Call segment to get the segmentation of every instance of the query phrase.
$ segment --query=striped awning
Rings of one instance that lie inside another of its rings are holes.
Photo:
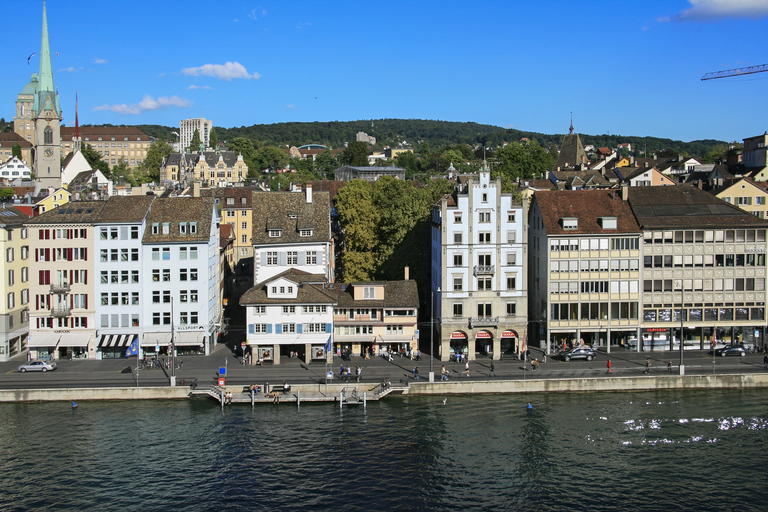
[[[127,346],[138,336],[135,334],[115,334],[113,335],[102,335],[99,342],[98,346],[101,348],[122,348]]]

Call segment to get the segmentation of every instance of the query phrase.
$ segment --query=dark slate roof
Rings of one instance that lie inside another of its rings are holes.
[[[7,206],[4,202],[0,208],[0,225],[9,226],[23,223],[30,219],[30,216],[18,209],[11,206]]]
[[[146,217],[155,197],[144,195],[142,196],[111,196],[106,202],[106,204],[99,217],[97,223],[140,223]]]
[[[0,147],[12,148],[13,144],[18,143],[21,148],[28,148],[33,147],[31,143],[18,134],[14,132],[0,132]]]
[[[352,307],[359,308],[367,307],[382,308],[386,307],[393,308],[409,308],[418,309],[419,305],[418,288],[417,283],[413,280],[402,280],[398,281],[374,282],[339,283],[331,284],[332,288],[325,291],[335,294],[337,306],[339,308],[348,308]],[[357,286],[376,285],[383,285],[384,287],[384,300],[375,300],[367,299],[354,301],[353,297],[353,287]]]
[[[340,189],[344,187],[346,183],[342,181],[330,180],[314,180],[312,181],[307,181],[305,185],[312,185],[313,190],[316,194],[316,192],[329,192],[330,196],[330,200],[333,201],[338,193]]]
[[[52,209],[37,216],[29,220],[26,224],[75,224],[79,223],[92,224],[97,221],[107,201],[75,201],[69,202],[57,208]]]
[[[641,230],[628,204],[621,200],[621,191],[613,190],[571,190],[559,191],[537,191],[534,195],[534,201],[538,204],[544,226],[548,235],[587,234],[639,233]],[[578,230],[564,230],[561,222],[562,218],[578,218]],[[615,217],[617,221],[617,229],[603,229],[600,221],[600,217]]]
[[[202,197],[213,197],[219,199],[219,208],[230,209],[241,209],[245,208],[250,209],[252,205],[253,192],[258,191],[256,187],[251,186],[249,187],[212,187],[199,190]],[[228,205],[225,198],[235,198],[234,205]],[[240,200],[245,197],[245,204]]]
[[[332,290],[328,290],[325,274],[312,274],[296,269],[291,268],[252,287],[241,296],[240,305],[246,306],[256,304],[336,304],[336,297]],[[270,283],[281,278],[285,278],[297,284],[297,297],[293,299],[283,297],[272,299],[267,298],[267,288]]]
[[[208,242],[211,231],[211,225],[215,203],[214,198],[192,197],[156,198],[152,205],[147,221],[147,226],[143,238],[143,243],[192,242]],[[197,234],[180,234],[179,222],[197,222]],[[162,228],[160,234],[152,234],[151,225],[154,223],[170,223],[170,234],[162,234]]]
[[[628,201],[639,224],[645,229],[652,229],[690,227],[714,228],[753,227],[768,228],[768,222],[727,203],[711,194],[691,186],[674,186],[670,187],[630,187]]]
[[[90,170],[86,171],[83,171],[79,173],[69,182],[68,187],[73,187],[81,185],[87,185],[91,184],[91,180],[97,171],[98,170]]]
[[[588,159],[579,136],[577,133],[571,133],[564,136],[561,146],[560,152],[554,168],[565,168],[588,163]]]
[[[103,141],[111,141],[111,137],[115,137],[115,141],[124,141],[126,136],[128,141],[149,141],[150,137],[135,127],[128,126],[120,127],[105,127],[79,126],[80,135],[84,143],[96,142],[101,135]],[[62,126],[60,130],[61,139],[67,141],[71,140],[75,135],[76,127],[68,127]]]
[[[308,243],[327,242],[331,241],[330,218],[330,200],[328,192],[312,192],[312,203],[306,203],[306,192],[253,192],[253,227],[252,240],[255,245],[262,244]],[[280,238],[269,238],[268,229],[282,229]],[[313,237],[300,237],[298,231],[302,229],[313,229]]]
[[[214,167],[219,161],[220,157],[227,167],[233,167],[237,161],[239,155],[233,151],[222,151],[218,152],[212,151],[207,151],[200,153],[184,153],[185,164],[190,167],[195,167],[203,158],[209,167]]]
[[[623,167],[618,169],[625,180],[629,180],[650,170],[654,167]]]

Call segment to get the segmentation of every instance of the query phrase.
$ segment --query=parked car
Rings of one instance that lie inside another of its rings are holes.
[[[55,362],[47,362],[38,360],[25,364],[18,366],[18,371],[23,373],[29,371],[40,371],[45,372],[50,370],[54,370],[58,367]]]
[[[560,356],[561,359],[567,362],[573,359],[585,359],[588,361],[592,361],[596,356],[596,351],[590,347],[581,346],[562,353]]]
[[[743,346],[739,345],[726,345],[725,347],[715,350],[714,353],[717,356],[729,356],[733,355],[738,356],[746,356],[746,350]]]

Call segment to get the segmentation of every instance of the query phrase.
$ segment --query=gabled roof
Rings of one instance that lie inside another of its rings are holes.
[[[107,201],[73,201],[52,209],[37,216],[29,220],[26,224],[94,224],[98,219]]]
[[[411,308],[418,309],[419,305],[418,290],[417,283],[413,280],[400,280],[398,281],[374,282],[368,283],[364,282],[348,283],[336,283],[332,284],[330,289],[326,289],[326,293],[333,293],[336,298],[337,307],[341,308],[360,307],[371,307],[382,308],[386,307],[395,308]],[[384,298],[381,300],[364,299],[355,301],[353,297],[353,291],[354,287],[358,287],[375,284],[381,286],[383,283],[384,289]]]
[[[199,190],[202,197],[214,197],[219,199],[219,208],[228,209],[251,209],[252,203],[253,193],[259,189],[250,185],[249,187],[211,187]],[[226,198],[235,198],[234,204],[227,204]],[[241,201],[245,197],[245,204]]]
[[[116,127],[106,127],[80,126],[79,129],[82,142],[87,143],[98,141],[98,137],[102,137],[102,141],[111,141],[113,136],[115,137],[115,142],[120,141],[124,141],[126,136],[128,141],[149,141],[150,137],[135,127],[130,126]],[[61,139],[65,141],[72,140],[76,134],[76,127],[70,127],[62,126],[60,129]]]
[[[297,243],[326,243],[331,240],[330,221],[330,200],[328,192],[313,192],[311,204],[306,202],[306,192],[253,192],[253,222],[252,239],[254,245]],[[300,230],[312,229],[312,236],[300,237]],[[269,237],[269,230],[281,230],[281,237]]]
[[[0,147],[7,148],[11,148],[16,143],[18,143],[22,149],[27,148],[31,148],[32,144],[28,141],[18,134],[14,132],[0,132]]]
[[[207,242],[211,235],[212,224],[215,202],[213,198],[197,197],[161,197],[154,200],[147,221],[148,229],[144,230],[143,243],[156,243],[179,242],[191,243],[196,242]],[[168,223],[170,229],[168,234],[163,234],[161,228],[157,234],[152,234],[151,225],[155,223],[161,224]],[[197,222],[197,232],[193,234],[189,230],[189,222]],[[179,231],[181,222],[187,222],[187,233],[183,234]]]
[[[639,233],[641,230],[628,204],[622,200],[620,190],[591,190],[539,191],[535,193],[534,200],[541,212],[541,218],[548,236],[575,234],[587,235],[598,234]],[[617,229],[603,229],[600,219],[604,217],[615,217],[617,221]],[[578,229],[564,229],[561,221],[565,218],[578,218]]]
[[[30,216],[18,209],[12,206],[7,206],[4,202],[0,208],[0,225],[7,226],[24,223],[30,219]]]
[[[109,223],[139,223],[144,220],[156,196],[145,196],[111,196],[107,201],[97,221],[98,224]]]
[[[768,228],[768,222],[742,210],[726,202],[707,192],[691,186],[672,186],[670,187],[630,187],[628,191],[629,197],[628,201],[639,224],[645,229],[654,229],[688,227],[716,228],[752,227]]]
[[[241,296],[240,305],[267,304],[335,304],[336,300],[335,294],[327,290],[327,282],[324,274],[313,274],[297,269],[291,268],[255,285]],[[270,283],[283,278],[287,279],[297,284],[297,295],[295,299],[282,297],[273,299],[267,298],[267,291]]]

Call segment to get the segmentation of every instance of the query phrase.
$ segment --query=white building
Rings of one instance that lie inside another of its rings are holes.
[[[201,141],[204,145],[204,149],[210,147],[210,133],[213,128],[212,121],[201,118],[190,118],[180,122],[179,142],[180,146],[180,152],[186,152],[192,140],[195,130],[198,130],[199,136]],[[192,152],[197,152],[199,148],[192,148]]]
[[[254,260],[254,283],[260,283],[289,269],[294,268],[312,274],[323,274],[328,282],[334,281],[334,255],[331,240],[330,213],[330,196],[328,192],[318,192],[313,194],[311,186],[307,185],[305,192],[274,192],[253,194],[253,220],[252,237]]]
[[[94,260],[95,272],[95,296],[98,301],[97,358],[120,358],[133,340],[142,337],[143,330],[149,325],[142,321],[144,305],[150,303],[150,288],[145,288],[140,275],[146,271],[143,261],[142,237],[145,231],[147,217],[156,196],[114,196],[108,200],[95,226],[96,235],[94,245],[96,256]]]
[[[31,180],[31,169],[27,166],[25,162],[14,156],[3,164],[0,164],[0,178],[6,182],[18,180]]]
[[[471,178],[451,195],[446,195],[433,207],[432,252],[432,270],[433,316],[441,361],[447,361],[457,353],[467,354],[469,359],[474,359],[477,352],[488,354],[498,360],[502,353],[519,353],[522,347],[521,342],[527,334],[527,199],[521,205],[515,202],[510,193],[502,193],[501,180],[491,181],[489,169],[485,168],[479,172],[479,179]]]
[[[245,341],[248,346],[254,361],[262,360],[268,363],[279,364],[281,357],[301,357],[307,364],[313,360],[325,361],[327,357],[326,347],[333,334],[333,319],[335,299],[335,292],[329,290],[325,274],[310,274],[297,269],[288,269],[276,276],[270,278],[248,290],[241,298],[240,305],[246,308],[247,333]]]
[[[166,354],[173,343],[177,354],[191,353],[208,355],[215,345],[221,323],[221,311],[219,259],[219,220],[214,198],[190,197],[157,198],[152,204],[142,241],[142,295],[140,323],[143,327],[142,351]]]

